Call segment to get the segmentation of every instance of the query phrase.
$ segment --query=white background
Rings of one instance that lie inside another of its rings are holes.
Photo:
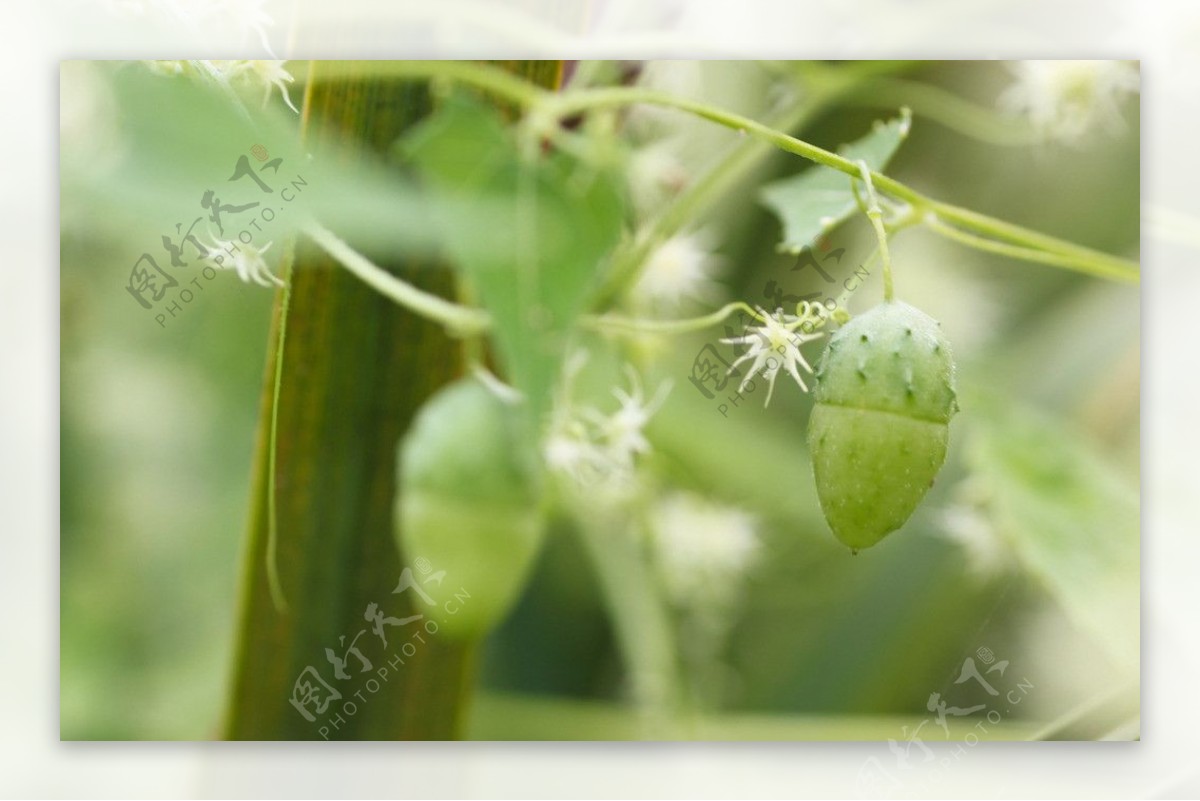
[[[1175,797],[1200,795],[1195,727],[1200,720],[1200,654],[1196,618],[1200,605],[1200,468],[1198,344],[1200,333],[1200,214],[1197,128],[1200,121],[1200,4],[1091,0],[1051,3],[1040,0],[845,0],[703,3],[662,0],[465,2],[391,0],[322,2],[266,0],[261,7],[276,23],[266,31],[278,57],[440,57],[1043,58],[1141,58],[1143,82],[1143,743],[982,744],[958,756],[930,790],[947,797]],[[11,527],[0,535],[0,796],[55,797],[293,796],[728,797],[856,796],[859,769],[878,744],[259,744],[91,744],[58,742],[58,61],[65,58],[265,57],[260,42],[230,29],[190,29],[162,10],[161,0],[92,2],[6,2],[0,13],[4,42],[0,191],[0,351],[3,412],[0,416],[0,501]],[[1183,225],[1166,225],[1161,208],[1188,217]]]

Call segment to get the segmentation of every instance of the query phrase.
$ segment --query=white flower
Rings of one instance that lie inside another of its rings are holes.
[[[611,474],[613,468],[607,455],[593,437],[585,423],[571,416],[569,410],[553,427],[543,447],[543,456],[549,470],[569,478],[577,485],[586,486],[598,482]]]
[[[1010,112],[1027,116],[1034,129],[1042,136],[1068,142],[1077,141],[1090,130],[1098,126],[1112,132],[1120,132],[1122,124],[1119,103],[1128,95],[1139,90],[1139,72],[1133,64],[1120,61],[1021,61],[1011,66],[1017,80],[999,98],[1000,107]]]
[[[182,75],[186,70],[187,62],[180,60],[145,60],[143,62],[151,71],[161,75],[170,76]]]
[[[745,511],[716,504],[692,493],[675,493],[661,500],[651,513],[650,524],[655,562],[666,590],[672,601],[683,607],[707,607],[713,611],[723,610],[735,599],[739,581],[758,559],[760,548],[754,519]]]
[[[604,416],[593,409],[586,409],[585,413],[595,425],[600,440],[612,461],[623,470],[632,470],[635,457],[649,453],[650,446],[643,433],[643,429],[664,402],[671,389],[671,382],[663,382],[649,401],[645,399],[640,379],[631,367],[627,367],[627,374],[630,378],[631,392],[618,388],[613,388],[613,394],[620,403],[620,408],[610,416]]]
[[[613,413],[606,415],[591,407],[576,408],[569,401],[570,380],[582,365],[578,358],[568,363],[564,390],[557,399],[548,435],[543,446],[543,457],[551,470],[569,478],[578,486],[606,486],[613,489],[627,488],[633,476],[637,458],[650,452],[651,448],[642,430],[664,401],[670,389],[670,382],[664,382],[649,401],[645,399],[640,380],[630,367],[631,391],[617,388],[612,391],[621,406]]]
[[[571,390],[575,377],[587,361],[588,353],[584,350],[578,350],[567,359],[563,372],[562,384],[555,397],[549,429],[542,447],[543,457],[550,471],[567,477],[577,484],[584,486],[603,473],[606,461],[598,445],[594,442],[585,422],[577,417],[577,412],[570,400]]]
[[[803,391],[808,392],[808,386],[800,375],[797,364],[810,374],[814,371],[799,349],[804,343],[821,338],[825,334],[817,332],[829,318],[824,305],[801,302],[800,315],[786,315],[780,309],[772,316],[759,307],[755,316],[763,324],[749,329],[745,336],[720,339],[721,343],[749,345],[748,350],[732,364],[728,372],[732,373],[743,362],[754,359],[738,390],[743,391],[755,376],[762,372],[768,381],[769,388],[764,406],[768,405],[773,393],[775,380],[781,366],[790,374]]]
[[[252,244],[230,241],[212,235],[207,258],[220,268],[234,270],[242,281],[248,283],[252,282],[265,287],[277,286],[282,287],[285,283],[272,273],[263,256],[274,242],[270,242],[260,248]]]
[[[635,209],[640,217],[647,217],[687,186],[692,179],[676,154],[680,144],[668,138],[636,149],[630,156],[628,173],[630,195]]]
[[[715,280],[715,273],[721,264],[721,258],[712,253],[709,238],[703,234],[682,234],[670,238],[650,256],[633,290],[633,296],[637,302],[643,302],[659,311],[675,311],[689,303],[710,304],[719,303],[722,297],[720,286]]]
[[[288,93],[287,84],[294,82],[294,78],[283,66],[286,62],[282,60],[201,60],[196,62],[182,61],[144,61],[148,68],[161,75],[174,76],[186,74],[199,75],[231,87],[236,86],[264,90],[263,107],[269,101],[272,90],[278,88],[289,108],[299,114]]]
[[[286,103],[293,111],[299,113],[290,98],[286,84],[294,81],[293,77],[283,66],[286,62],[282,60],[242,60],[238,61],[213,61],[208,63],[214,66],[224,79],[232,83],[239,83],[264,89],[263,106],[269,101],[272,89],[278,88]]]
[[[243,74],[249,75],[265,88],[263,103],[264,107],[269,100],[272,88],[278,88],[286,103],[290,109],[297,113],[300,113],[291,100],[286,84],[294,81],[293,76],[283,68],[284,60],[253,60],[243,63],[247,65],[243,70]]]

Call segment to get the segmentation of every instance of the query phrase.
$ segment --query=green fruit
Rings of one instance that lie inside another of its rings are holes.
[[[480,638],[508,612],[523,588],[543,537],[544,521],[536,463],[526,444],[531,438],[521,436],[519,409],[503,400],[475,379],[463,379],[439,391],[421,410],[399,450],[396,521],[401,551],[410,563],[422,558],[446,574],[441,587],[426,588],[435,605],[426,608],[439,623],[439,631],[457,638]],[[453,604],[441,606],[453,593],[461,596]],[[413,599],[424,604],[418,592]]]
[[[836,537],[853,550],[870,547],[907,520],[931,486],[944,461],[947,447],[949,420],[957,410],[952,353],[937,321],[906,303],[889,301],[850,321],[831,337],[816,376],[815,403],[809,423],[808,439],[821,508]]]

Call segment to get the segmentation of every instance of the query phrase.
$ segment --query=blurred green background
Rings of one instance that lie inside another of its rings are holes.
[[[694,356],[719,330],[673,340],[651,366],[652,385],[671,377],[675,389],[648,429],[663,480],[753,513],[760,522],[762,559],[749,575],[719,659],[723,678],[696,737],[905,739],[901,728],[926,718],[930,693],[967,705],[980,699],[954,683],[964,660],[985,646],[1008,663],[1006,687],[1025,677],[1034,687],[1002,724],[1015,739],[1052,729],[1056,736],[1137,736],[1137,514],[1139,427],[1139,292],[1133,287],[982,254],[913,228],[892,243],[898,294],[942,322],[959,364],[964,410],[951,425],[951,452],[936,485],[908,525],[855,558],[830,535],[818,509],[803,440],[810,398],[781,383],[768,410],[756,394],[723,415],[687,382]],[[274,292],[220,274],[164,329],[123,290],[130,262],[191,211],[205,181],[221,182],[242,142],[148,153],[135,149],[153,127],[149,113],[123,102],[119,83],[142,65],[66,63],[62,73],[61,396],[61,735],[63,739],[202,739],[216,736],[229,676],[254,437]],[[553,534],[518,608],[486,642],[468,735],[482,738],[635,737],[619,650],[584,549],[564,521]],[[980,143],[915,113],[912,133],[885,172],[931,196],[1115,254],[1137,257],[1139,229],[1139,114],[1135,98],[1121,107],[1125,127],[1072,145],[999,146]],[[758,302],[772,279],[794,294],[827,289],[814,271],[792,272],[795,257],[777,253],[779,222],[755,199],[760,184],[808,167],[799,159],[778,152],[697,222],[719,242],[728,297]],[[682,69],[688,92],[761,119],[780,101],[772,86],[787,65],[713,62]],[[906,67],[905,77],[990,106],[1012,77],[1002,63],[940,62]],[[827,148],[858,138],[900,105],[890,94],[885,102],[837,103],[797,134]],[[675,117],[643,124],[671,126],[681,164],[697,175],[737,141],[734,133]],[[158,216],[123,202],[168,157],[184,184],[160,191]],[[855,219],[829,235],[846,252],[835,277],[849,276],[874,245],[866,225]],[[1132,731],[1123,717],[1077,720],[1074,713],[1114,696],[1132,701]],[[853,299],[852,310],[865,310],[880,297],[877,274]],[[603,405],[609,384],[581,388]],[[273,108],[281,127],[299,124],[281,108]]]

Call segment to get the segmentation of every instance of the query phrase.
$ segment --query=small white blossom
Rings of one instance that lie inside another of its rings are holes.
[[[170,76],[175,76],[184,74],[187,67],[187,62],[182,60],[146,60],[141,63],[146,65],[151,71],[161,75]]]
[[[626,371],[630,379],[630,393],[620,388],[613,388],[613,394],[621,405],[613,415],[605,416],[593,409],[586,409],[585,413],[595,425],[600,440],[611,459],[621,469],[627,471],[632,470],[635,457],[649,453],[650,446],[643,433],[644,427],[663,404],[672,387],[669,381],[663,382],[649,401],[645,398],[640,379],[631,367]]]
[[[634,207],[640,217],[648,217],[687,186],[692,178],[676,154],[681,144],[673,139],[664,139],[637,149],[630,155],[628,172],[630,196]]]
[[[579,486],[607,485],[613,488],[625,487],[632,478],[638,457],[648,454],[652,450],[642,430],[665,400],[670,388],[669,382],[664,382],[650,400],[645,399],[640,380],[631,368],[628,372],[631,380],[630,392],[618,387],[612,391],[620,405],[614,413],[606,415],[591,407],[576,408],[569,401],[570,380],[580,364],[568,364],[566,390],[557,399],[548,435],[543,446],[543,456],[549,469],[569,478]]]
[[[676,311],[690,303],[711,305],[720,302],[722,295],[720,285],[714,278],[722,262],[721,258],[711,252],[710,238],[704,234],[682,234],[670,238],[651,255],[632,291],[636,301],[650,306],[659,311]]]
[[[161,75],[172,76],[188,74],[202,76],[229,86],[263,90],[263,107],[267,104],[274,89],[279,90],[289,108],[299,114],[289,95],[287,84],[294,82],[294,78],[283,66],[286,62],[282,60],[201,60],[196,62],[180,61],[144,61],[148,68]]]
[[[1111,132],[1119,132],[1123,124],[1119,104],[1126,96],[1139,91],[1139,72],[1133,64],[1120,61],[1063,61],[1024,61],[1015,63],[1012,68],[1017,80],[998,98],[1001,108],[1012,113],[1025,115],[1038,133],[1045,137],[1067,142],[1077,141],[1096,126]]]
[[[764,406],[769,404],[773,392],[775,381],[781,367],[788,372],[805,393],[809,389],[797,366],[812,375],[813,369],[800,351],[800,346],[825,336],[818,331],[828,319],[828,313],[823,305],[801,302],[800,315],[788,315],[779,310],[772,316],[759,306],[755,316],[763,325],[750,328],[744,336],[720,339],[721,343],[749,345],[748,350],[731,365],[729,373],[748,360],[754,360],[739,387],[739,392],[743,391],[755,376],[762,372],[767,379],[769,387]]]
[[[572,416],[570,408],[564,406],[559,420],[552,425],[550,433],[543,446],[543,457],[550,471],[566,477],[579,486],[594,484],[612,473],[613,465],[602,447],[594,440],[591,432],[585,422]]]
[[[651,514],[650,525],[655,562],[666,590],[672,601],[683,607],[707,607],[712,611],[725,610],[735,598],[741,580],[758,559],[760,548],[754,519],[744,511],[714,503],[694,494],[681,492],[670,495],[658,503]]]
[[[260,248],[252,244],[230,241],[212,235],[207,258],[220,268],[234,270],[242,281],[248,283],[252,282],[265,287],[284,286],[284,282],[272,273],[263,256],[274,242],[269,242]]]
[[[264,89],[263,106],[269,101],[272,90],[277,88],[280,92],[289,108],[298,113],[298,110],[292,102],[286,85],[295,79],[283,66],[286,62],[282,60],[241,60],[239,61],[216,61],[210,62],[227,81]]]
[[[571,403],[571,390],[575,377],[587,361],[588,355],[585,350],[579,350],[568,358],[563,371],[562,385],[556,395],[548,432],[542,447],[543,457],[550,471],[567,477],[577,484],[585,484],[601,473],[606,463],[604,456],[598,445],[593,441],[586,423],[578,417],[577,411]]]

